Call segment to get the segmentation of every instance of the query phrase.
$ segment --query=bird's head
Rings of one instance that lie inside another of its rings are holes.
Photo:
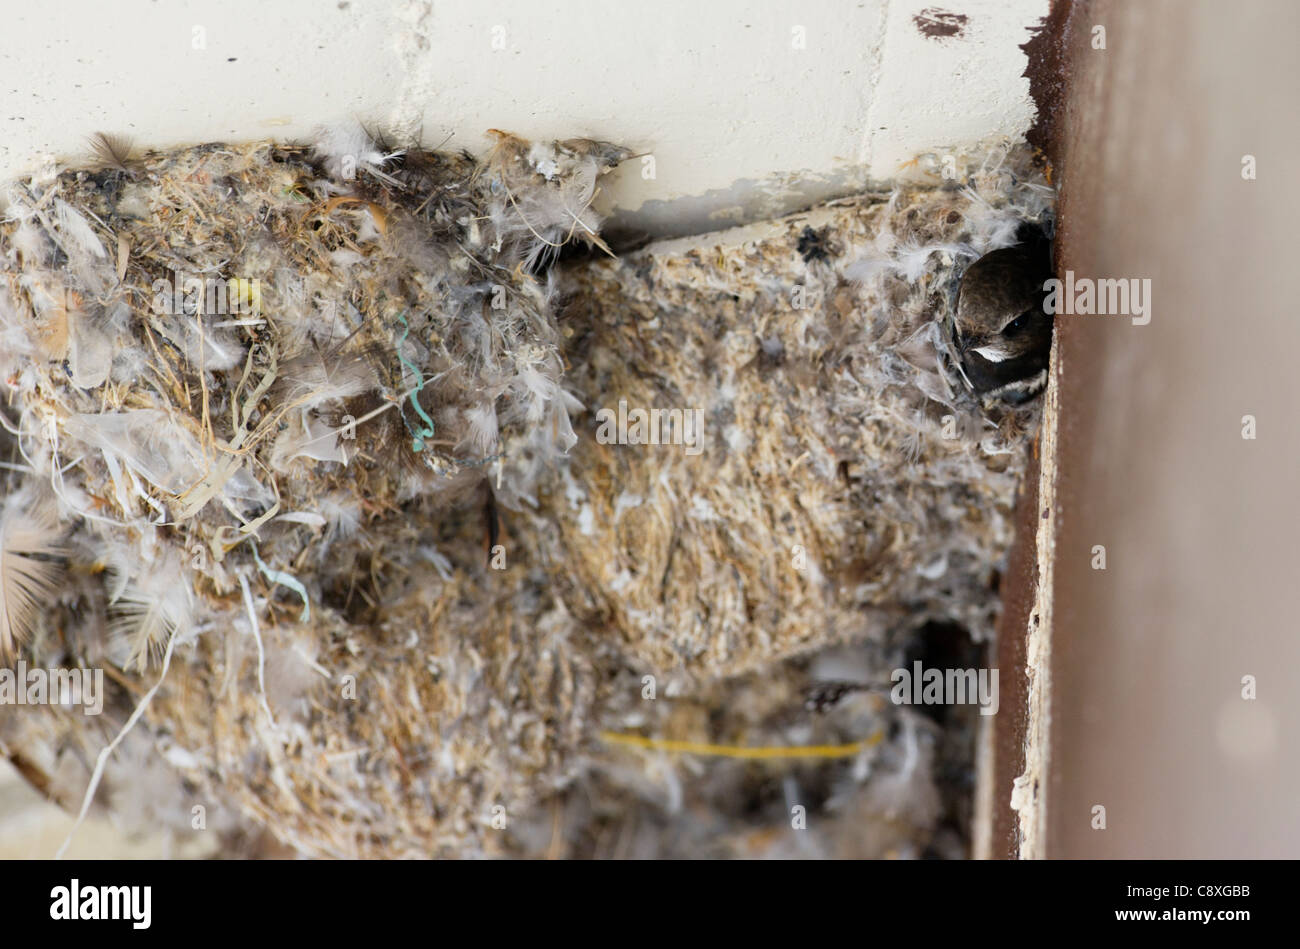
[[[956,341],[966,373],[977,392],[985,393],[1037,375],[1046,367],[1051,344],[1052,316],[1044,310],[1045,282],[1051,277],[1050,258],[1046,245],[1032,242],[991,252],[973,263],[964,273],[959,286],[955,320]]]

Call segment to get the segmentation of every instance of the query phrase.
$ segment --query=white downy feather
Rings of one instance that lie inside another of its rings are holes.
[[[287,402],[309,410],[325,404],[359,395],[375,387],[376,381],[374,370],[364,357],[357,355],[332,355],[315,351],[310,351],[286,360],[281,367],[282,393]]]
[[[499,429],[496,410],[493,404],[486,402],[481,402],[465,410],[465,417],[467,424],[467,432],[465,442],[473,452],[480,456],[489,455],[494,448],[499,438]]]
[[[395,180],[383,172],[383,167],[388,161],[401,155],[401,151],[384,154],[362,126],[355,122],[344,122],[318,130],[313,146],[313,155],[322,160],[329,175],[336,180],[351,180],[362,170],[389,183],[396,184]]]
[[[160,654],[170,636],[182,636],[192,628],[195,606],[191,583],[178,559],[170,555],[160,563],[150,564],[129,580],[120,595],[111,604],[111,633],[114,640],[112,649],[120,667],[144,669],[151,659]]]
[[[60,235],[65,240],[65,249],[71,251],[68,243],[97,259],[104,260],[108,255],[102,243],[85,217],[61,199],[55,199]]]

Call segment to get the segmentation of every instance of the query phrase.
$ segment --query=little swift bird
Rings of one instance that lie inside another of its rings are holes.
[[[1052,316],[1043,306],[1046,295],[1044,284],[1052,276],[1051,245],[1045,234],[1036,225],[1023,225],[1017,235],[1020,243],[986,254],[973,263],[961,277],[955,318],[956,340],[967,379],[978,394],[1022,403],[1037,394],[1045,384],[1052,334]]]

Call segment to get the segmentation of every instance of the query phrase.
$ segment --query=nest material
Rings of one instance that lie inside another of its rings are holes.
[[[597,178],[628,152],[584,139],[532,147],[504,134],[488,160],[388,147],[351,132],[308,147],[205,146],[35,178],[13,188],[1,237],[10,294],[0,314],[14,464],[5,522],[37,508],[44,533],[23,525],[28,565],[57,563],[63,585],[46,613],[11,627],[31,662],[114,668],[115,692],[102,720],[47,706],[4,718],[0,739],[51,796],[75,807],[94,758],[153,679],[166,644],[176,657],[144,720],[109,764],[102,801],[187,833],[195,803],[231,841],[266,831],[298,853],[343,856],[540,852],[529,828],[543,798],[585,790],[593,804],[558,831],[577,851],[612,811],[665,807],[664,789],[714,766],[610,749],[598,737],[604,728],[699,740],[801,742],[827,729],[787,702],[803,666],[775,662],[845,641],[872,643],[872,667],[886,680],[904,642],[929,620],[959,624],[977,639],[989,636],[996,607],[993,580],[1010,540],[1012,502],[1036,408],[980,404],[963,386],[949,348],[950,291],[963,266],[1049,212],[1050,196],[1017,151],[973,169],[966,188],[921,187],[845,201],[762,228],[650,247],[616,262],[582,261],[555,281],[554,252],[568,239],[600,244],[590,204]],[[852,724],[883,737],[834,780],[842,814],[888,811],[884,801],[933,784],[906,710],[850,701]],[[705,447],[599,444],[595,409],[702,409]],[[153,286],[176,273],[220,276],[238,291],[259,287],[258,313],[155,312]],[[725,677],[766,672],[773,682],[765,705],[730,725],[701,711],[735,699]],[[871,836],[868,853],[921,852],[945,808],[925,805],[897,832]],[[132,781],[141,761],[161,756],[174,780]],[[707,786],[733,789],[764,778],[750,769]],[[726,824],[734,793],[701,798]],[[655,704],[638,698],[644,673],[661,680]],[[494,538],[496,502],[511,512]],[[496,834],[503,815],[519,833]]]
[[[359,526],[418,497],[432,510],[464,495],[492,469],[497,497],[508,506],[530,497],[539,464],[573,444],[567,413],[575,403],[559,384],[562,364],[545,285],[528,272],[568,239],[598,241],[590,207],[597,177],[626,152],[582,141],[539,148],[502,134],[488,162],[412,149],[386,157],[368,140],[327,141],[313,150],[270,145],[208,146],[148,156],[100,172],[70,171],[12,187],[5,235],[13,308],[4,314],[6,374],[23,410],[17,422],[33,467],[41,474],[76,458],[77,485],[65,491],[66,471],[51,479],[65,514],[84,517],[105,535],[155,537],[148,524],[168,526],[168,545],[190,561],[200,588],[218,596],[231,593],[238,568],[253,561],[244,542],[255,533],[267,564],[311,570],[322,589],[332,583],[330,564],[351,559],[340,542]]]
[[[517,852],[591,856],[954,856],[967,846],[978,714],[971,708],[903,709],[886,700],[891,672],[921,656],[940,668],[983,668],[997,615],[997,578],[1012,537],[1012,512],[1039,406],[977,400],[963,381],[951,343],[955,283],[971,260],[1011,242],[1023,221],[1050,226],[1053,196],[1022,151],[997,151],[957,186],[916,186],[839,202],[768,224],[655,245],[616,261],[598,261],[569,272],[560,324],[568,339],[569,379],[588,408],[572,458],[543,501],[557,529],[542,538],[572,571],[560,588],[568,608],[619,654],[625,679],[610,686],[598,714],[607,729],[664,740],[774,750],[778,757],[760,763],[615,747],[594,758],[586,777],[518,831]],[[673,444],[602,444],[596,411],[627,407],[702,410],[704,451]],[[780,757],[780,751],[865,741],[870,746],[846,760],[813,763]],[[811,815],[806,832],[790,832],[794,805]],[[646,675],[658,685],[658,699],[644,699]]]
[[[611,684],[601,710],[606,748],[577,780],[510,828],[511,853],[590,858],[671,858],[790,857],[801,858],[960,857],[967,847],[972,807],[974,745],[981,718],[974,706],[900,708],[890,703],[888,670],[920,659],[928,665],[979,666],[982,649],[957,627],[926,628],[890,647],[869,643],[830,648],[763,667],[755,673],[713,681],[673,696],[662,691],[650,701],[647,681],[624,669]],[[678,753],[683,745],[699,752]]]
[[[1011,510],[1024,462],[1022,446],[1039,410],[979,402],[962,382],[951,345],[951,288],[966,263],[1007,242],[1021,220],[1046,214],[1049,189],[1012,173],[1009,160],[976,175],[966,189],[917,188],[845,201],[767,226],[657,246],[617,261],[596,262],[572,273],[573,295],[564,309],[571,382],[590,408],[698,409],[704,421],[704,450],[692,453],[677,445],[602,445],[591,415],[551,503],[564,555],[575,571],[569,604],[578,616],[610,624],[629,655],[659,675],[727,676],[826,642],[874,638],[932,620],[960,623],[979,641],[992,636],[996,600],[988,593],[1012,533]]]

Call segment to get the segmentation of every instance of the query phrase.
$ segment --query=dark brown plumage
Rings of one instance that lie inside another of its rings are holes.
[[[1021,230],[1022,243],[985,254],[967,269],[960,282],[956,315],[957,342],[967,378],[977,393],[1008,398],[1014,401],[1031,397],[1042,388],[1051,347],[1052,315],[1044,311],[1045,283],[1052,276],[1050,244],[1039,229],[1028,227]]]

